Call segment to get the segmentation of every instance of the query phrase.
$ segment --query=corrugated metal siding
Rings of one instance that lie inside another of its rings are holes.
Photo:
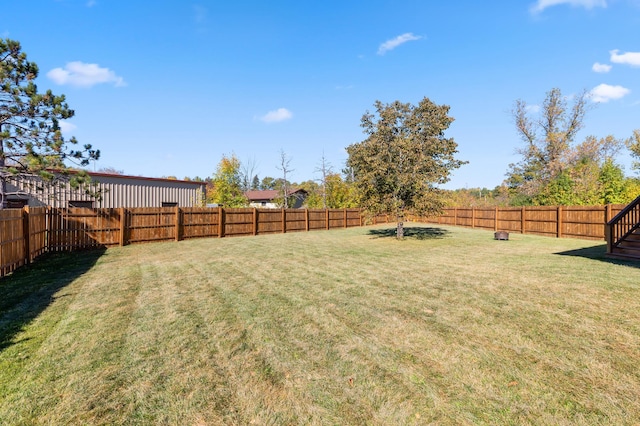
[[[60,182],[56,184],[48,184],[36,177],[25,176],[10,178],[7,188],[9,192],[20,191],[26,195],[20,196],[10,196],[10,198],[29,198],[29,206],[48,206],[64,208],[68,206],[69,201],[94,201],[94,207],[103,208],[134,207],[161,207],[163,203],[176,203],[181,207],[198,207],[203,205],[204,195],[204,187],[200,184],[182,181],[156,180],[146,178],[124,177],[123,176],[92,176],[96,189],[102,191],[102,200],[95,200],[81,190],[71,188],[68,182]]]

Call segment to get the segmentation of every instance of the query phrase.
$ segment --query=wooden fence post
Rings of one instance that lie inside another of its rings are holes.
[[[29,213],[29,209],[28,205],[23,207],[22,216],[23,222],[24,256],[25,264],[29,264],[31,262],[30,243]]]
[[[125,238],[126,230],[126,209],[123,207],[119,209],[120,217],[120,233],[119,244],[122,248],[126,243],[126,236]]]
[[[521,211],[521,233],[524,234],[526,233],[526,207],[524,206],[522,206]]]
[[[282,233],[286,233],[286,209],[284,208],[282,208]]]
[[[326,230],[329,230],[330,228],[330,218],[329,209],[327,208],[325,209],[326,225]]]
[[[498,230],[498,215],[499,211],[498,207],[495,207],[494,212],[494,229],[496,233]]]
[[[562,228],[563,224],[562,217],[563,211],[562,206],[558,206],[557,209],[557,238],[561,238],[562,236]]]
[[[309,208],[305,209],[305,228],[308,233],[309,231]]]
[[[475,227],[475,219],[476,215],[475,214],[476,210],[475,207],[472,207],[472,226],[471,226],[473,230]]]
[[[254,207],[253,210],[253,234],[254,236],[257,235],[258,227],[258,213],[257,208]]]
[[[363,216],[361,208],[358,213],[359,213],[359,226],[362,227],[363,225]]]
[[[457,226],[457,209],[458,208],[454,207],[454,226]]]
[[[344,208],[344,228],[347,228],[347,210],[348,209]]]
[[[54,226],[52,208],[53,207],[47,206],[47,212],[46,210],[47,219],[46,217],[47,223],[46,227],[47,233],[46,239],[47,238],[46,244],[47,248],[47,252],[51,252],[54,245],[55,238],[54,231]]]
[[[181,228],[182,222],[180,213],[180,209],[177,205],[175,208],[175,240],[176,242],[180,241],[181,237]]]
[[[219,239],[224,237],[225,229],[225,213],[224,208],[220,207],[218,209],[218,216],[219,214],[218,221],[218,235]]]
[[[611,221],[613,217],[612,212],[612,204],[607,204],[605,207],[605,223],[607,223]]]

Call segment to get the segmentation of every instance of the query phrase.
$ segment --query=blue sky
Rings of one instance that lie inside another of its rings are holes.
[[[459,144],[459,158],[470,162],[455,172],[446,188],[494,187],[502,182],[509,163],[519,161],[515,151],[521,145],[509,112],[517,98],[536,106],[550,89],[558,86],[566,96],[592,90],[594,109],[588,114],[580,140],[586,135],[628,137],[640,126],[640,0],[426,1],[422,0],[318,1],[223,1],[39,0],[4,0],[0,20],[0,36],[19,40],[29,59],[39,65],[38,87],[64,94],[77,115],[66,124],[66,133],[100,149],[103,155],[95,168],[113,167],[132,175],[210,177],[222,155],[234,153],[242,162],[254,162],[259,176],[281,176],[277,168],[282,150],[291,158],[292,181],[320,178],[316,170],[323,155],[338,172],[346,159],[345,147],[363,139],[359,118],[377,101],[418,103],[425,95],[438,104],[447,104],[456,120],[448,132]],[[625,150],[618,160],[631,175],[629,155]]]

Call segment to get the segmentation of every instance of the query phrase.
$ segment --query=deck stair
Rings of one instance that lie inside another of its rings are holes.
[[[607,256],[614,258],[640,260],[640,197],[639,197],[626,207],[610,221],[606,225],[607,236]]]

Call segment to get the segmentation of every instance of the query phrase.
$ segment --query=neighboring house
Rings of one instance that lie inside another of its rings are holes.
[[[245,192],[245,195],[249,201],[250,207],[265,208],[282,208],[281,203],[276,202],[282,198],[280,190],[254,190]],[[308,194],[304,189],[293,189],[289,194],[289,201],[293,200],[288,207],[292,208],[301,208]]]
[[[111,208],[128,207],[195,207],[204,205],[206,183],[202,182],[187,181],[89,172],[94,185],[93,190],[101,191],[101,199],[96,199],[87,194],[81,189],[73,189],[64,177],[52,183],[47,182],[36,176],[21,176],[9,177],[7,181],[8,207],[34,206],[69,207]]]

